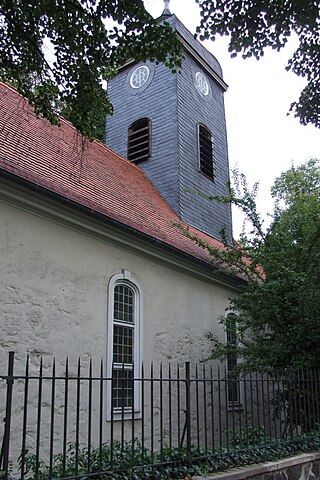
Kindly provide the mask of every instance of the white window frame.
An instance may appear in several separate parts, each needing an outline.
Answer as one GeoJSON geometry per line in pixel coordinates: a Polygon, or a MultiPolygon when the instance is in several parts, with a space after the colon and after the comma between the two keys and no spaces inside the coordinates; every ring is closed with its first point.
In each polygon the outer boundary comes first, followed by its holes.
{"type": "MultiPolygon", "coordinates": [[[[133,356],[134,360],[133,375],[134,379],[141,379],[141,366],[143,359],[143,311],[142,306],[143,304],[142,291],[138,282],[130,272],[122,269],[121,273],[114,274],[110,279],[108,287],[108,307],[107,330],[107,366],[106,370],[107,378],[112,378],[113,368],[113,348],[114,306],[114,291],[116,286],[120,284],[129,286],[133,290],[135,299],[134,326],[134,351],[133,356]]],[[[141,418],[141,382],[135,380],[134,385],[134,418],[141,418]]],[[[124,418],[128,419],[132,418],[132,407],[124,408],[114,409],[113,416],[113,420],[122,419],[124,414],[124,418]]],[[[107,386],[106,400],[107,408],[107,420],[111,420],[111,403],[112,387],[109,380],[107,386]]]]}

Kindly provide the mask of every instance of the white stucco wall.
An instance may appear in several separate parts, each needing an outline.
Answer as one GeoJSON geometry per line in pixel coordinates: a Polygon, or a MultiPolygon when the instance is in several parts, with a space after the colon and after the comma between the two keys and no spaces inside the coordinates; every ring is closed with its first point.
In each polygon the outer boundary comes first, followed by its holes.
{"type": "Polygon", "coordinates": [[[218,330],[217,319],[223,313],[233,292],[211,282],[202,281],[150,260],[41,217],[0,202],[0,258],[1,280],[0,291],[1,353],[3,365],[5,351],[13,350],[21,356],[55,355],[58,359],[84,357],[105,358],[106,350],[108,283],[111,277],[123,269],[130,271],[138,281],[143,292],[144,344],[144,359],[147,363],[151,361],[181,361],[190,360],[197,361],[203,359],[206,353],[205,331],[218,330]]]}
{"type": "MultiPolygon", "coordinates": [[[[130,271],[138,282],[143,295],[143,359],[148,373],[153,360],[157,376],[160,362],[164,364],[166,373],[168,362],[182,364],[186,361],[198,362],[206,357],[209,348],[203,334],[209,330],[218,332],[222,339],[225,335],[217,320],[222,315],[236,291],[196,272],[192,273],[182,266],[168,262],[161,253],[157,259],[144,252],[144,245],[126,246],[124,241],[105,240],[104,234],[94,232],[95,223],[50,202],[46,205],[47,213],[39,203],[40,197],[34,194],[14,192],[11,197],[0,191],[0,375],[6,372],[9,351],[15,351],[15,374],[23,374],[26,356],[30,355],[30,372],[39,373],[39,361],[43,358],[44,373],[50,376],[53,355],[56,359],[56,373],[63,376],[65,372],[65,358],[69,356],[69,376],[77,374],[77,358],[81,357],[81,375],[88,375],[88,360],[93,356],[95,372],[99,371],[99,360],[106,360],[107,341],[108,285],[111,277],[123,270],[130,271]],[[14,197],[20,198],[18,207],[14,205],[14,197]],[[73,222],[67,222],[68,215],[73,216],[73,222]],[[87,221],[92,226],[83,227],[87,221]]],[[[16,380],[14,385],[13,424],[11,439],[11,452],[14,463],[21,450],[23,416],[24,380],[16,380]]],[[[41,458],[48,458],[51,409],[52,382],[49,377],[43,384],[41,403],[41,458]]],[[[56,381],[53,440],[55,453],[61,452],[63,424],[65,416],[64,381],[56,381]]],[[[36,439],[36,419],[39,411],[38,380],[31,381],[28,396],[28,423],[26,433],[26,446],[34,450],[36,439]]],[[[92,422],[92,442],[97,445],[101,410],[103,416],[104,438],[108,441],[110,430],[106,408],[100,409],[99,382],[95,381],[93,387],[92,422]]],[[[69,384],[68,417],[68,442],[75,439],[75,412],[77,383],[71,380],[69,384]]],[[[83,381],[79,415],[81,425],[80,440],[86,443],[88,418],[88,382],[83,381]]],[[[154,435],[163,436],[158,407],[151,411],[149,389],[145,396],[147,415],[154,415],[154,435]]],[[[0,420],[5,417],[6,383],[4,379],[0,383],[0,420]]],[[[175,406],[182,434],[184,422],[184,383],[181,383],[181,397],[180,414],[175,406]]],[[[159,402],[159,383],[155,387],[155,401],[159,402]]],[[[121,434],[121,427],[117,423],[114,428],[115,435],[121,434]]],[[[127,421],[126,430],[131,439],[131,424],[127,421]]],[[[177,401],[177,392],[172,394],[172,401],[177,401]]],[[[144,440],[150,440],[149,428],[144,440]]],[[[6,184],[7,193],[12,191],[6,184]]],[[[168,409],[166,396],[164,403],[168,409]]],[[[0,436],[3,430],[1,421],[0,436]]]]}

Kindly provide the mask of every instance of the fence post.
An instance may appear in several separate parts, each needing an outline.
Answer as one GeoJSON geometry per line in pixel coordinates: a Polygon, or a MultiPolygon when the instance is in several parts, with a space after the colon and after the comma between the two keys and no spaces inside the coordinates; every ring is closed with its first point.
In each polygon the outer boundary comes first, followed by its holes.
{"type": "Polygon", "coordinates": [[[191,440],[191,395],[190,372],[190,362],[185,362],[186,392],[186,430],[187,450],[188,466],[190,467],[192,463],[191,440]]]}
{"type": "Polygon", "coordinates": [[[7,384],[6,407],[6,411],[4,421],[5,424],[4,429],[3,441],[1,451],[0,460],[0,468],[5,472],[2,480],[7,480],[9,477],[9,471],[8,473],[9,465],[9,450],[10,444],[11,422],[12,400],[12,394],[14,379],[13,380],[14,360],[14,352],[10,350],[9,354],[7,384]]]}

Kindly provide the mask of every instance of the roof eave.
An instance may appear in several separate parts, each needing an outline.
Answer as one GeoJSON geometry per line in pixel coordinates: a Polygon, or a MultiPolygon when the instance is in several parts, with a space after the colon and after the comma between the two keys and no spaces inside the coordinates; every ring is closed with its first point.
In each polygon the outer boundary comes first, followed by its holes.
{"type": "MultiPolygon", "coordinates": [[[[86,206],[73,200],[71,200],[64,196],[56,193],[31,181],[14,174],[0,167],[0,177],[12,184],[17,185],[51,200],[58,204],[69,208],[74,211],[91,218],[105,225],[115,228],[120,231],[132,236],[156,247],[156,248],[171,254],[204,270],[211,276],[220,270],[211,263],[206,262],[152,236],[144,233],[134,228],[86,206]]],[[[238,289],[246,284],[244,279],[238,277],[234,277],[220,272],[219,277],[214,276],[214,280],[233,289],[238,289]]]]}

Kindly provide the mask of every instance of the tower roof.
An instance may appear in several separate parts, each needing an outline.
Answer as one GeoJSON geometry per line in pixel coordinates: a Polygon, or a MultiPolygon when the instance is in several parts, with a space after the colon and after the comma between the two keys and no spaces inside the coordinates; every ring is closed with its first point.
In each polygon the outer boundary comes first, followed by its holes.
{"type": "Polygon", "coordinates": [[[162,16],[171,16],[171,13],[169,7],[170,0],[164,0],[164,8],[165,6],[163,13],[162,11],[162,16]]]}

